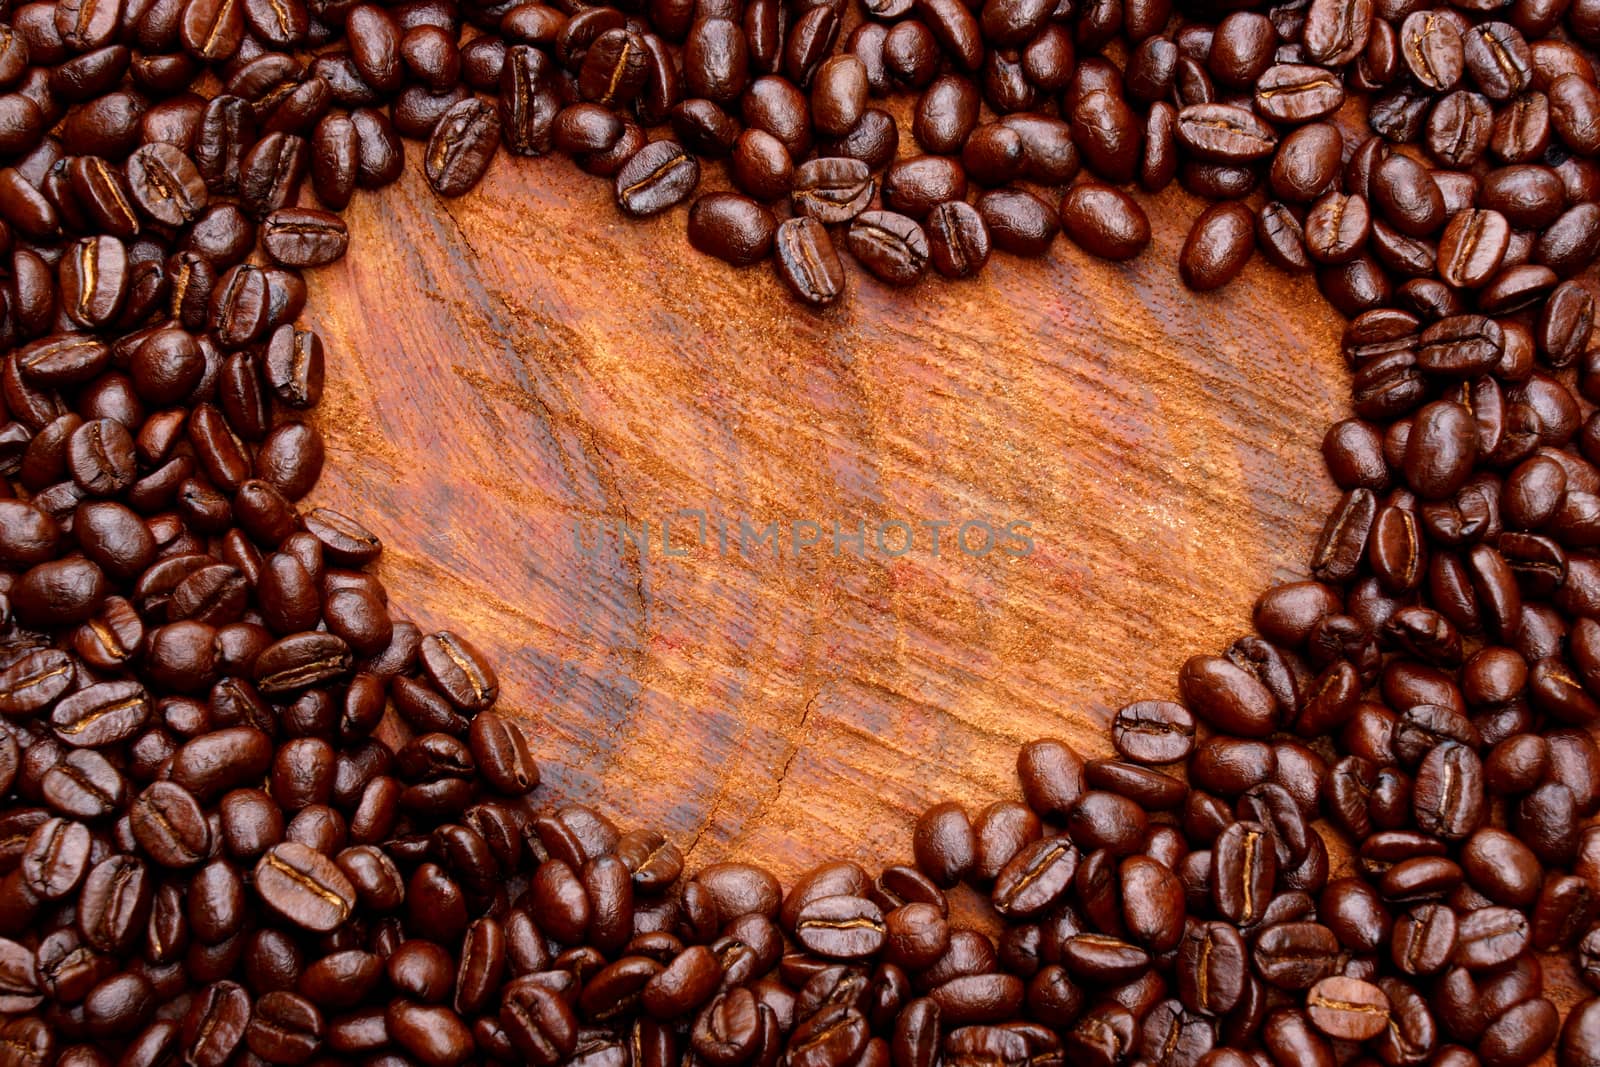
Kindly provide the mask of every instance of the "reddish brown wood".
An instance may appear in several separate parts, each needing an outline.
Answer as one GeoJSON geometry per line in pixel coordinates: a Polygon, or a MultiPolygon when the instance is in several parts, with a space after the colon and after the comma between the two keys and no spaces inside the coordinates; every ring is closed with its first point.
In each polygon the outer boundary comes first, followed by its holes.
{"type": "Polygon", "coordinates": [[[1191,652],[1219,649],[1246,627],[1253,594],[1274,576],[1299,572],[1332,493],[1316,450],[1323,430],[1348,402],[1336,320],[1309,283],[1256,263],[1225,293],[1198,297],[1179,286],[1173,261],[1198,202],[1176,191],[1149,202],[1158,235],[1151,252],[1129,267],[1093,262],[1062,239],[1044,262],[999,256],[982,280],[891,292],[855,272],[843,306],[818,315],[793,304],[767,267],[737,271],[693,252],[683,237],[683,210],[639,225],[621,218],[602,184],[562,161],[499,159],[482,187],[461,201],[438,201],[416,175],[350,209],[353,255],[313,278],[313,307],[330,352],[331,393],[321,417],[332,455],[319,499],[362,515],[386,538],[385,572],[398,603],[424,623],[465,631],[499,663],[507,704],[533,723],[551,797],[588,801],[627,824],[658,824],[702,862],[733,854],[762,857],[787,875],[824,856],[906,858],[914,811],[939,798],[978,804],[1015,793],[1015,746],[1033,736],[1060,734],[1091,755],[1110,751],[1103,727],[1110,709],[1131,698],[1173,693],[1176,666],[1191,652]],[[588,558],[572,546],[572,520],[650,522],[696,507],[763,521],[1030,520],[1037,549],[1024,559],[917,550],[903,557],[833,555],[827,541],[796,559],[694,548],[685,559],[629,551],[588,558]]]}

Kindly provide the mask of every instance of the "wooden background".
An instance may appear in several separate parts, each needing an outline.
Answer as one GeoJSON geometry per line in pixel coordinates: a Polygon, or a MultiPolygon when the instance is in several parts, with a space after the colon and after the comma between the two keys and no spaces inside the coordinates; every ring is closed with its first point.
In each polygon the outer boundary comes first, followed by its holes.
{"type": "Polygon", "coordinates": [[[1175,693],[1175,670],[1188,654],[1218,651],[1247,626],[1252,596],[1271,579],[1300,573],[1333,493],[1317,452],[1323,429],[1347,407],[1347,376],[1335,349],[1341,324],[1307,278],[1292,279],[1257,261],[1222,294],[1197,296],[1180,287],[1174,259],[1199,203],[1177,190],[1147,201],[1157,234],[1150,252],[1129,266],[1100,264],[1060,239],[1043,262],[998,255],[981,280],[889,291],[854,269],[844,304],[820,315],[793,303],[767,266],[735,271],[687,246],[683,208],[643,224],[624,220],[603,183],[563,161],[499,158],[474,194],[438,201],[417,174],[351,207],[352,256],[312,276],[311,318],[328,342],[330,389],[319,420],[329,438],[329,471],[315,499],[355,513],[386,540],[385,574],[396,602],[425,626],[457,628],[494,657],[506,707],[532,722],[549,798],[589,802],[627,825],[655,824],[684,846],[695,865],[726,856],[756,856],[787,876],[824,857],[906,860],[914,813],[938,799],[980,804],[1018,794],[1013,761],[1020,742],[1055,734],[1090,755],[1110,752],[1103,724],[1121,702],[1175,693]],[[1031,556],[933,554],[925,536],[903,557],[831,548],[831,522],[1029,521],[1031,556]],[[661,555],[658,524],[683,508],[700,508],[729,522],[814,521],[830,532],[799,555],[689,545],[692,521],[676,522],[678,559],[661,555]],[[649,522],[652,551],[578,551],[572,525],[649,522]]]}

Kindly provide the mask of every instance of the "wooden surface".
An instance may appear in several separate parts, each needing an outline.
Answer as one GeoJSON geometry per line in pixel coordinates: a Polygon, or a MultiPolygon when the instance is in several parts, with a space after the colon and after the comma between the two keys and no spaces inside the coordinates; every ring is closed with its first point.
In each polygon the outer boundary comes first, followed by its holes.
{"type": "Polygon", "coordinates": [[[387,543],[383,572],[397,604],[426,626],[453,626],[491,653],[502,678],[502,704],[532,721],[549,797],[589,802],[629,825],[656,824],[704,863],[727,855],[757,856],[786,876],[821,858],[907,859],[914,813],[937,799],[979,804],[1018,793],[1013,763],[1019,742],[1056,734],[1090,755],[1110,752],[1103,724],[1125,700],[1174,694],[1176,668],[1189,653],[1217,651],[1247,626],[1252,597],[1271,578],[1300,572],[1333,493],[1317,451],[1323,429],[1347,407],[1347,375],[1335,351],[1340,324],[1307,279],[1291,279],[1257,261],[1223,294],[1197,297],[1178,284],[1174,258],[1199,204],[1176,190],[1147,202],[1157,231],[1151,252],[1127,267],[1092,262],[1062,238],[1043,262],[999,255],[981,280],[890,292],[855,270],[843,306],[818,315],[793,304],[767,266],[737,271],[690,249],[682,209],[640,225],[620,217],[604,184],[561,161],[498,159],[480,189],[460,201],[436,200],[417,175],[351,207],[352,256],[313,275],[310,319],[328,342],[330,389],[319,420],[329,439],[329,471],[315,499],[356,513],[387,543]],[[751,522],[816,522],[1029,521],[1036,550],[1024,558],[917,549],[899,558],[832,551],[831,534],[797,556],[690,546],[691,519],[674,523],[676,558],[662,556],[657,525],[684,507],[751,522]],[[652,548],[585,555],[573,545],[572,524],[649,522],[652,548]]]}

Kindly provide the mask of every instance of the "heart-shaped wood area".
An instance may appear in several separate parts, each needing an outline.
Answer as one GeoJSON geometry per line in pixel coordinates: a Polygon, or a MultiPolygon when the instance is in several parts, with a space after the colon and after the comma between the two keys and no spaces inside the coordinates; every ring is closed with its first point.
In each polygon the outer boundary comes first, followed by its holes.
{"type": "Polygon", "coordinates": [[[1179,285],[1174,262],[1199,202],[1176,190],[1149,200],[1157,240],[1128,267],[1095,262],[1061,239],[1042,262],[997,255],[980,280],[889,291],[856,272],[843,305],[820,315],[796,306],[767,268],[737,271],[692,250],[679,212],[639,225],[612,207],[609,187],[562,161],[500,158],[473,195],[439,201],[411,167],[399,184],[350,208],[353,255],[311,275],[313,322],[328,343],[331,389],[318,418],[329,439],[329,470],[315,499],[355,513],[386,539],[383,573],[400,607],[425,625],[459,629],[494,658],[508,708],[532,721],[549,799],[571,798],[674,836],[696,864],[734,853],[758,858],[784,877],[823,857],[905,857],[915,811],[938,798],[978,804],[1016,793],[1015,746],[1035,736],[1061,735],[1088,755],[1110,751],[1104,725],[1120,701],[1172,692],[1184,656],[1219,649],[1245,628],[1253,595],[1276,574],[1300,572],[1333,493],[1317,452],[1323,429],[1347,407],[1347,375],[1336,354],[1340,323],[1306,278],[1291,279],[1258,262],[1221,295],[1195,296],[1179,285]],[[1029,523],[1031,554],[1011,537],[983,556],[981,526],[952,542],[962,522],[1029,523]],[[755,530],[779,522],[783,543],[740,543],[740,518],[755,530]],[[615,540],[618,521],[649,528],[649,550],[615,540]],[[709,512],[713,523],[702,539],[684,508],[709,512]],[[936,555],[927,523],[949,522],[936,555]]]}

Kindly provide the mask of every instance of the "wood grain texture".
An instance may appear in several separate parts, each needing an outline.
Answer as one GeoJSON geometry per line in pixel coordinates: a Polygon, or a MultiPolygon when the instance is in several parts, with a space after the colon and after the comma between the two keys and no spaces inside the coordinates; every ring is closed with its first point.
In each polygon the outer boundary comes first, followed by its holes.
{"type": "Polygon", "coordinates": [[[498,663],[506,706],[532,722],[550,797],[589,802],[627,825],[659,825],[702,863],[732,854],[759,857],[787,876],[824,857],[906,858],[915,811],[940,798],[976,805],[1016,794],[1015,747],[1034,736],[1059,735],[1091,755],[1110,751],[1103,725],[1124,700],[1174,693],[1176,667],[1192,652],[1218,650],[1246,627],[1252,597],[1270,578],[1300,572],[1332,493],[1317,451],[1323,429],[1347,406],[1347,377],[1335,351],[1340,324],[1309,283],[1254,262],[1233,288],[1201,297],[1178,285],[1174,258],[1200,203],[1177,190],[1148,201],[1158,236],[1149,254],[1127,267],[1091,261],[1063,238],[1043,262],[998,255],[981,280],[890,292],[855,270],[843,305],[819,315],[794,304],[767,267],[736,271],[688,247],[682,209],[640,225],[621,217],[605,184],[561,161],[499,158],[481,187],[462,201],[438,201],[416,174],[351,206],[352,256],[312,276],[312,320],[328,343],[331,387],[319,420],[329,439],[329,472],[314,499],[359,514],[387,543],[383,572],[397,604],[423,624],[463,631],[498,663]],[[931,550],[926,532],[905,556],[832,548],[829,523],[1028,521],[1036,549],[1026,557],[931,550]],[[828,533],[798,554],[691,544],[692,519],[674,522],[676,558],[662,555],[657,525],[687,507],[750,523],[814,521],[828,533]],[[572,527],[650,523],[651,550],[611,543],[591,557],[574,544],[572,527]]]}

